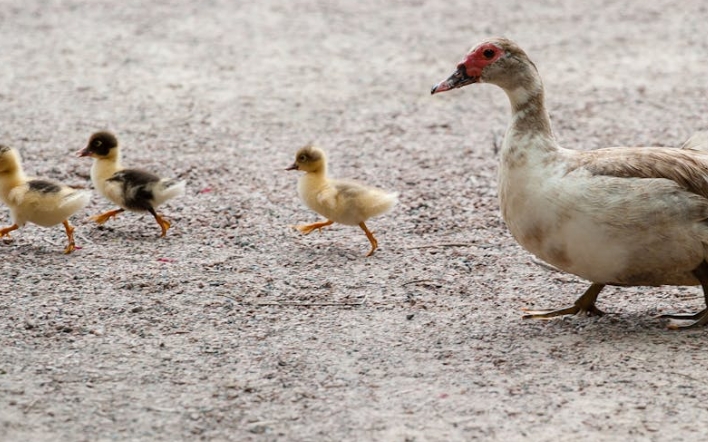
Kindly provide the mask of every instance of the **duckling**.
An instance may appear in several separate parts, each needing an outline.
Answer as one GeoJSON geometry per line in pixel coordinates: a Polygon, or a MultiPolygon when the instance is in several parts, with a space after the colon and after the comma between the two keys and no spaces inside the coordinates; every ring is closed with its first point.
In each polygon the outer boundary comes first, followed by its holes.
{"type": "Polygon", "coordinates": [[[302,148],[297,152],[294,163],[285,170],[300,170],[306,172],[298,181],[298,195],[309,208],[327,218],[327,221],[295,226],[297,230],[306,235],[316,229],[320,230],[336,222],[345,225],[358,225],[365,233],[371,245],[371,249],[366,256],[371,256],[378,247],[378,242],[364,222],[370,218],[381,215],[391,210],[398,200],[398,194],[367,186],[354,181],[336,180],[327,177],[327,163],[324,151],[314,146],[307,146],[302,148]]]}
{"type": "Polygon", "coordinates": [[[49,227],[63,223],[68,240],[68,244],[64,250],[65,255],[71,253],[75,250],[74,227],[69,223],[68,218],[89,203],[90,195],[89,191],[79,190],[51,181],[40,179],[29,179],[24,175],[18,151],[0,144],[0,198],[10,209],[13,222],[11,226],[0,228],[0,237],[4,236],[30,222],[45,227],[49,227]]]}
{"type": "Polygon", "coordinates": [[[165,236],[171,224],[155,211],[154,209],[168,200],[183,194],[185,190],[185,182],[172,179],[165,179],[145,170],[123,168],[120,161],[120,149],[117,139],[111,132],[102,131],[92,134],[86,147],[76,153],[80,157],[92,157],[94,161],[91,170],[91,178],[93,184],[100,194],[121,207],[89,218],[101,225],[125,210],[140,212],[146,211],[153,215],[161,229],[161,237],[165,236]]]}

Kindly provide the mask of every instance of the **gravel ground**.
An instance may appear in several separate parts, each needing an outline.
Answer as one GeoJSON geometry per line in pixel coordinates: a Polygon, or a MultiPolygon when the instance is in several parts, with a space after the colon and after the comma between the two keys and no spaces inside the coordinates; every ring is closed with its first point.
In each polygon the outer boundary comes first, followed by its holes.
{"type": "MultiPolygon", "coordinates": [[[[65,257],[63,229],[26,226],[0,245],[0,268],[5,278],[0,299],[0,441],[202,440],[279,441],[702,440],[708,430],[706,331],[671,332],[655,314],[703,309],[703,296],[697,287],[606,289],[598,305],[611,314],[601,318],[566,318],[543,322],[521,320],[521,308],[570,305],[588,283],[543,267],[513,241],[500,218],[496,194],[497,146],[510,115],[506,96],[493,86],[475,86],[431,98],[430,87],[450,74],[469,47],[487,35],[505,35],[522,44],[539,68],[547,86],[548,107],[561,144],[585,150],[612,145],[678,145],[694,131],[708,128],[708,8],[702,0],[639,2],[591,0],[579,4],[557,1],[291,1],[5,1],[0,9],[0,142],[19,148],[28,173],[87,187],[90,161],[73,156],[95,130],[110,129],[122,140],[125,162],[188,180],[188,194],[162,207],[174,226],[163,240],[152,217],[125,213],[99,229],[86,217],[112,207],[98,196],[76,218],[78,251],[65,257]],[[297,173],[285,171],[298,147],[312,141],[328,151],[332,175],[357,179],[402,193],[400,204],[388,215],[371,221],[381,248],[367,259],[368,241],[359,229],[339,225],[304,238],[287,226],[318,219],[295,196],[297,173]]],[[[9,224],[9,210],[0,209],[0,224],[9,224]]]]}

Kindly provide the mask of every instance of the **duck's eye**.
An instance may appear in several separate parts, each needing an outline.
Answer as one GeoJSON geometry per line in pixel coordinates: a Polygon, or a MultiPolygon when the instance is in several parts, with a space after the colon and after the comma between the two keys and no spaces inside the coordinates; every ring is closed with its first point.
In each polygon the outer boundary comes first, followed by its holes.
{"type": "Polygon", "coordinates": [[[95,147],[100,147],[102,144],[103,143],[99,140],[95,140],[94,143],[95,147]]]}
{"type": "Polygon", "coordinates": [[[483,52],[483,56],[487,59],[489,60],[490,59],[495,55],[495,51],[492,49],[485,49],[483,52]]]}
{"type": "Polygon", "coordinates": [[[307,159],[306,155],[303,154],[298,157],[298,161],[301,162],[305,162],[307,159]]]}

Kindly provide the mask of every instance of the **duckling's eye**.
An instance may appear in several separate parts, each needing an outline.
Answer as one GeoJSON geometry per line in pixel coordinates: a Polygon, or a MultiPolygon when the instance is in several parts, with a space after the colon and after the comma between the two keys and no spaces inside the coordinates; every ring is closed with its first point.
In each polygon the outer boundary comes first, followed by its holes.
{"type": "Polygon", "coordinates": [[[102,142],[99,140],[95,140],[94,143],[95,147],[99,147],[102,146],[102,142]]]}
{"type": "Polygon", "coordinates": [[[486,49],[483,51],[483,55],[487,60],[492,59],[495,54],[495,51],[492,49],[486,49]]]}
{"type": "Polygon", "coordinates": [[[298,161],[301,162],[305,162],[307,159],[306,155],[303,154],[298,157],[298,161]]]}

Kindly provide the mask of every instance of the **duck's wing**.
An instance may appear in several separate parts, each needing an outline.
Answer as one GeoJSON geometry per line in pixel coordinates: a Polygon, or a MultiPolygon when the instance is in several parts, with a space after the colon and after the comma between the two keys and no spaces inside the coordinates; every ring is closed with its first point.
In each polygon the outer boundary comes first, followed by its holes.
{"type": "Polygon", "coordinates": [[[348,213],[363,220],[388,212],[397,202],[398,198],[398,194],[393,192],[388,192],[382,189],[363,184],[356,181],[344,180],[338,180],[333,184],[337,190],[337,197],[338,205],[348,213]]]}
{"type": "Polygon", "coordinates": [[[150,172],[138,169],[124,169],[117,172],[106,180],[106,192],[111,194],[118,200],[122,201],[124,206],[129,209],[136,210],[148,210],[153,207],[154,193],[155,185],[160,182],[160,177],[150,172]]]}
{"type": "Polygon", "coordinates": [[[622,178],[631,178],[664,179],[672,181],[683,189],[708,199],[708,152],[690,149],[634,147],[630,148],[611,148],[585,152],[569,168],[569,173],[581,169],[587,170],[591,175],[622,178]]]}
{"type": "Polygon", "coordinates": [[[16,187],[9,192],[9,203],[20,206],[26,203],[31,203],[36,204],[48,200],[58,200],[58,196],[63,193],[63,186],[47,180],[39,179],[31,179],[22,185],[16,187]]]}
{"type": "Polygon", "coordinates": [[[87,205],[90,199],[90,192],[76,189],[50,181],[41,179],[30,179],[25,184],[15,187],[9,194],[9,201],[16,219],[27,220],[43,226],[50,226],[65,220],[73,214],[87,205]]]}

